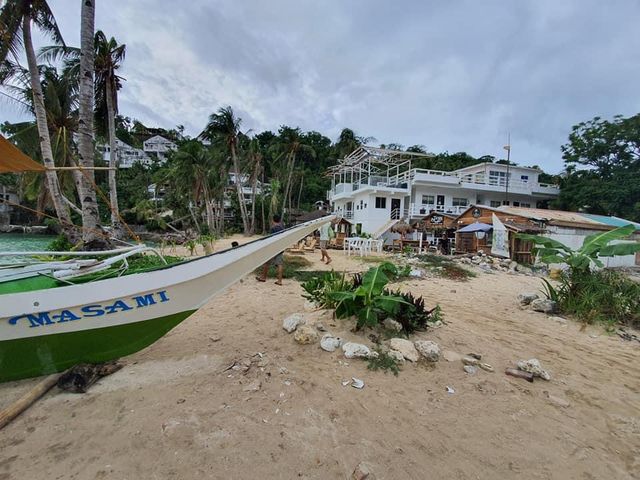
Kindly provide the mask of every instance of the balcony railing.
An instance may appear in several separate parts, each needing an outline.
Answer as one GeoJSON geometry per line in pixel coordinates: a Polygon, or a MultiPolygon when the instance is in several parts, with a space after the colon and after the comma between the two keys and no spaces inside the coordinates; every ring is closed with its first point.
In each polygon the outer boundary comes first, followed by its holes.
{"type": "Polygon", "coordinates": [[[441,213],[449,213],[458,215],[464,212],[469,206],[436,205],[434,204],[417,204],[411,203],[409,210],[409,216],[412,218],[418,217],[422,217],[426,216],[433,211],[441,213]]]}

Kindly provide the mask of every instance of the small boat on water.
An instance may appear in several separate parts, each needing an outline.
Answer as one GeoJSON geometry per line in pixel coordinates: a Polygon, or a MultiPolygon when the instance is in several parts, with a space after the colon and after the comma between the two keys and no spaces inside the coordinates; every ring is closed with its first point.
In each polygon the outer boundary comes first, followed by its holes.
{"type": "MultiPolygon", "coordinates": [[[[210,299],[282,251],[333,219],[326,216],[234,248],[195,259],[158,267],[152,270],[82,283],[73,283],[65,279],[73,278],[75,270],[86,268],[96,271],[101,269],[101,262],[79,260],[71,262],[54,262],[11,268],[4,280],[0,269],[0,382],[59,372],[78,363],[99,363],[131,354],[153,343],[200,308],[210,299]]],[[[139,254],[135,249],[124,249],[139,254]]]]}

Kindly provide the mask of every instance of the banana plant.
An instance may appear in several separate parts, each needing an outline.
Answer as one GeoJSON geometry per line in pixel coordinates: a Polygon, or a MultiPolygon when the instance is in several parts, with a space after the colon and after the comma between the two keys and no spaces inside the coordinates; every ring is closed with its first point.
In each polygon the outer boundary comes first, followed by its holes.
{"type": "Polygon", "coordinates": [[[518,234],[519,238],[533,243],[532,255],[539,257],[540,261],[547,264],[558,263],[564,263],[568,265],[572,272],[590,272],[592,264],[602,268],[604,265],[598,257],[609,257],[631,255],[640,251],[640,242],[634,241],[619,243],[612,242],[625,239],[636,231],[636,227],[630,224],[612,230],[587,236],[579,249],[575,250],[558,241],[545,237],[527,234],[518,234]]]}
{"type": "Polygon", "coordinates": [[[330,293],[331,298],[337,302],[335,311],[338,318],[344,318],[354,315],[358,316],[356,330],[365,326],[374,327],[383,315],[394,315],[398,310],[401,304],[411,305],[400,296],[390,294],[385,292],[385,287],[390,280],[389,275],[396,276],[398,271],[395,266],[387,261],[377,266],[370,268],[362,277],[362,284],[353,291],[341,291],[330,293]]]}

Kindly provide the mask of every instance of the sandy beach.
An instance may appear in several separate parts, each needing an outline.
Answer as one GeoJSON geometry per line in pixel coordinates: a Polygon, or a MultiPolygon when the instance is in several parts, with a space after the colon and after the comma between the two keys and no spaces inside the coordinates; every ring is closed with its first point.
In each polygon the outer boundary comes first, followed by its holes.
{"type": "MultiPolygon", "coordinates": [[[[80,395],[53,390],[0,432],[0,480],[19,479],[293,479],[349,479],[358,464],[365,462],[376,479],[512,479],[640,479],[640,344],[607,334],[599,327],[584,328],[576,322],[559,323],[543,314],[522,310],[515,298],[519,292],[540,290],[540,279],[532,276],[481,272],[467,283],[437,278],[403,281],[402,288],[424,296],[429,306],[441,304],[446,324],[413,336],[436,341],[442,349],[462,354],[476,352],[496,370],[465,374],[460,361],[405,365],[399,375],[368,370],[366,361],[345,359],[340,351],[328,354],[315,345],[300,346],[282,328],[282,319],[294,312],[305,312],[309,319],[321,321],[333,334],[371,345],[366,333],[351,333],[351,323],[332,319],[329,312],[306,312],[299,282],[286,279],[283,287],[246,277],[149,348],[121,360],[125,368],[95,384],[88,393],[80,395]],[[538,358],[551,374],[551,381],[526,382],[503,373],[519,359],[538,358]],[[360,390],[341,384],[352,377],[363,379],[366,387],[360,390]],[[227,369],[236,362],[242,369],[227,369]]],[[[363,271],[370,265],[336,251],[332,266],[321,265],[319,252],[304,255],[315,263],[309,268],[363,271]]],[[[36,379],[0,385],[0,407],[5,407],[36,383],[36,379]]],[[[215,244],[219,250],[234,239],[226,239],[215,244]]]]}

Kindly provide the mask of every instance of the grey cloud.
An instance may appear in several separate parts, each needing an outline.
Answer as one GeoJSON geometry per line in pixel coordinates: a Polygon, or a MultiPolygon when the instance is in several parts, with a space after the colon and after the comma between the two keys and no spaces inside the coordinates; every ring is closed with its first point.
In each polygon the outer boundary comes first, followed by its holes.
{"type": "MultiPolygon", "coordinates": [[[[539,164],[553,172],[561,170],[560,145],[565,142],[572,125],[597,115],[635,114],[640,106],[637,82],[640,66],[635,60],[640,44],[636,26],[640,5],[632,0],[605,2],[593,0],[484,1],[462,0],[454,2],[361,0],[312,2],[288,0],[246,0],[239,2],[196,0],[179,4],[166,0],[143,0],[114,6],[111,2],[99,2],[96,25],[129,46],[123,74],[128,79],[122,92],[122,113],[168,127],[182,122],[192,136],[200,132],[210,113],[229,103],[243,116],[245,129],[276,129],[282,123],[320,131],[334,138],[345,125],[364,135],[373,135],[381,143],[424,144],[434,151],[467,151],[474,155],[489,154],[501,157],[508,132],[512,132],[513,158],[523,164],[539,164]]],[[[77,44],[79,6],[70,1],[53,6],[69,42],[77,44]]]]}

